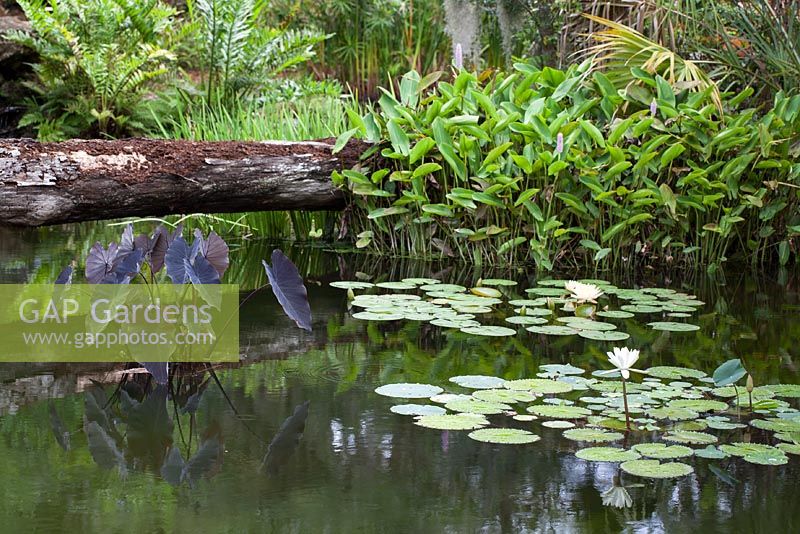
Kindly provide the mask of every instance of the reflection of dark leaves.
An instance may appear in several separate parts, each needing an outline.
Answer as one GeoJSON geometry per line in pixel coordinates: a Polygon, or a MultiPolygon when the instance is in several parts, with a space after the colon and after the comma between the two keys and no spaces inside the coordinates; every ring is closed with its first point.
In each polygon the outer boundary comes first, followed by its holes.
{"type": "Polygon", "coordinates": [[[262,467],[265,468],[268,474],[272,475],[276,474],[280,466],[287,461],[292,454],[299,443],[304,431],[309,409],[310,401],[307,401],[295,408],[294,413],[283,422],[278,432],[269,444],[267,452],[262,463],[262,467]]]}
{"type": "Polygon", "coordinates": [[[188,481],[191,487],[201,478],[211,472],[222,459],[222,449],[219,437],[215,435],[203,441],[196,453],[189,459],[184,468],[182,474],[182,480],[188,481]]]}
{"type": "Polygon", "coordinates": [[[182,476],[185,465],[183,458],[177,446],[172,446],[169,451],[160,470],[161,475],[170,485],[177,486],[182,482],[182,476]]]}
{"type": "Polygon", "coordinates": [[[106,399],[105,392],[100,388],[91,388],[85,393],[84,400],[85,416],[88,421],[92,422],[96,422],[105,429],[110,429],[110,421],[107,412],[103,409],[106,399]]]}
{"type": "Polygon", "coordinates": [[[738,484],[739,480],[734,477],[729,473],[720,468],[713,464],[709,464],[708,467],[711,472],[724,483],[732,487],[738,484]]]}
{"type": "Polygon", "coordinates": [[[94,460],[101,468],[108,469],[115,467],[119,469],[120,475],[124,476],[127,471],[124,457],[113,438],[95,421],[87,421],[84,426],[90,452],[94,460]]]}
{"type": "Polygon", "coordinates": [[[262,261],[273,292],[285,312],[300,328],[311,331],[312,316],[305,286],[297,268],[280,250],[276,249],[272,254],[272,265],[267,264],[265,260],[262,261]]]}
{"type": "Polygon", "coordinates": [[[206,380],[198,388],[196,392],[189,396],[181,411],[183,414],[196,412],[203,394],[208,386],[209,382],[210,381],[206,380]]]}
{"type": "Polygon", "coordinates": [[[139,401],[143,400],[144,396],[144,390],[142,386],[137,382],[133,380],[126,380],[121,387],[121,389],[127,392],[131,399],[139,401]]]}
{"type": "Polygon", "coordinates": [[[56,285],[67,285],[72,282],[73,270],[73,266],[69,265],[63,269],[58,276],[55,282],[56,285]]]}
{"type": "Polygon", "coordinates": [[[167,387],[159,384],[154,391],[149,394],[143,402],[136,406],[132,406],[128,414],[128,420],[127,433],[129,449],[132,454],[137,457],[148,458],[156,465],[160,465],[167,448],[172,444],[173,423],[168,414],[167,405],[167,387]]]}
{"type": "Polygon", "coordinates": [[[48,405],[50,418],[51,427],[57,441],[61,448],[66,451],[70,449],[70,434],[57,412],[54,404],[51,400],[48,405]]]}
{"type": "Polygon", "coordinates": [[[131,397],[125,389],[121,389],[119,394],[120,402],[120,410],[124,418],[128,419],[127,418],[131,411],[136,409],[140,405],[139,401],[131,397]]]}
{"type": "Polygon", "coordinates": [[[153,377],[157,384],[162,385],[166,385],[168,382],[169,369],[168,362],[140,362],[153,377]]]}

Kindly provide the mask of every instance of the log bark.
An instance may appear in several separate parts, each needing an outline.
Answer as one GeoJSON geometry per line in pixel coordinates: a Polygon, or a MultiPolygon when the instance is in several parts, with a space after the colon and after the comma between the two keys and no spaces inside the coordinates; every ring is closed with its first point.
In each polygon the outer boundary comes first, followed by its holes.
{"type": "Polygon", "coordinates": [[[368,144],[353,140],[340,153],[332,154],[333,140],[298,142],[199,142],[166,140],[132,139],[109,141],[75,140],[58,143],[39,143],[29,139],[0,140],[0,224],[33,226],[133,216],[153,216],[181,213],[220,213],[245,211],[294,210],[335,210],[344,207],[344,196],[330,181],[332,171],[355,166],[368,144]]]}

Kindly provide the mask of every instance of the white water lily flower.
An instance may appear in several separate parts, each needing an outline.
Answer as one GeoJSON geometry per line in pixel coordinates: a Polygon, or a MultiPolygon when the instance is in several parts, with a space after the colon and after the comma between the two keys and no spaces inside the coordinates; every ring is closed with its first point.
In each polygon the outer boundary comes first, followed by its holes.
{"type": "Polygon", "coordinates": [[[642,372],[631,368],[639,358],[640,350],[633,349],[614,347],[612,352],[607,352],[609,362],[617,368],[624,379],[628,379],[630,376],[630,370],[642,372]]]}
{"type": "Polygon", "coordinates": [[[605,506],[610,506],[618,508],[623,508],[632,507],[632,499],[625,487],[619,486],[613,486],[602,493],[602,504],[605,506]]]}
{"type": "Polygon", "coordinates": [[[595,303],[598,298],[605,293],[596,285],[583,283],[575,281],[569,281],[565,283],[565,288],[571,293],[573,298],[580,302],[588,302],[595,303]]]}

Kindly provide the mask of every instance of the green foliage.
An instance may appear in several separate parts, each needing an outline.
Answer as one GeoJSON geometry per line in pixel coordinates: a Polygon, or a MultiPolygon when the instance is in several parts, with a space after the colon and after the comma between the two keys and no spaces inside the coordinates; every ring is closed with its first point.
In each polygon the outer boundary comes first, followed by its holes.
{"type": "Polygon", "coordinates": [[[278,78],[314,57],[314,47],[330,37],[311,28],[293,29],[267,27],[260,18],[267,4],[266,0],[191,0],[187,5],[190,26],[196,30],[198,60],[205,77],[205,97],[207,104],[218,101],[231,103],[233,99],[253,96],[268,89],[287,90],[280,87],[287,82],[278,78]]]}
{"type": "Polygon", "coordinates": [[[351,193],[356,207],[351,225],[352,233],[372,232],[367,247],[423,256],[456,256],[476,262],[530,260],[549,270],[558,259],[619,264],[631,257],[662,261],[685,261],[715,267],[733,254],[759,261],[778,259],[785,264],[795,255],[790,240],[799,232],[798,195],[800,188],[800,96],[777,95],[773,107],[763,115],[740,105],[750,92],[720,94],[723,113],[719,112],[712,87],[700,92],[675,91],[664,78],[633,68],[632,73],[642,84],[621,92],[600,72],[590,75],[588,62],[563,71],[518,63],[510,74],[478,75],[465,71],[431,89],[437,75],[421,78],[415,71],[404,75],[397,92],[384,91],[376,108],[363,115],[350,113],[352,128],[340,137],[338,145],[355,134],[377,144],[359,168],[336,173],[333,180],[351,193]]]}
{"type": "Polygon", "coordinates": [[[158,0],[135,2],[127,0],[20,0],[19,4],[30,22],[32,32],[11,31],[5,34],[6,39],[31,48],[40,58],[33,68],[36,78],[29,86],[34,93],[20,126],[34,125],[41,140],[57,140],[76,136],[123,135],[143,130],[143,101],[156,82],[169,73],[174,60],[171,28],[174,24],[176,11],[158,0]]]}

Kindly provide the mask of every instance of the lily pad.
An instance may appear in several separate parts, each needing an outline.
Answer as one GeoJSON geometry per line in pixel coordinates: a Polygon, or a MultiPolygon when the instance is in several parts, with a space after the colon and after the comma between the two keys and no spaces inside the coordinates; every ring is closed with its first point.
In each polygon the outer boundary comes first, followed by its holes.
{"type": "Polygon", "coordinates": [[[605,310],[603,311],[598,311],[596,314],[597,316],[607,318],[622,319],[626,319],[634,317],[635,315],[634,313],[622,310],[605,310]]]}
{"type": "Polygon", "coordinates": [[[558,297],[562,296],[566,294],[566,290],[552,287],[536,287],[524,290],[530,294],[545,297],[558,297]]]}
{"type": "Polygon", "coordinates": [[[409,290],[416,289],[416,285],[410,283],[400,282],[381,282],[374,284],[379,288],[395,290],[409,290]]]}
{"type": "Polygon", "coordinates": [[[759,419],[751,420],[750,425],[756,428],[777,432],[787,433],[796,432],[800,432],[800,420],[791,420],[776,418],[765,419],[767,420],[759,419]]]}
{"type": "Polygon", "coordinates": [[[575,329],[568,326],[554,325],[546,325],[540,326],[536,325],[525,328],[527,331],[538,334],[560,336],[577,335],[579,332],[575,329]]]}
{"type": "Polygon", "coordinates": [[[576,426],[573,422],[564,420],[560,420],[550,420],[542,422],[542,426],[549,428],[556,429],[564,429],[573,428],[576,426]]]}
{"type": "Polygon", "coordinates": [[[578,450],[575,454],[576,457],[586,461],[601,462],[623,462],[635,460],[641,457],[636,451],[613,447],[601,447],[590,447],[578,450]]]}
{"type": "Polygon", "coordinates": [[[403,415],[419,416],[428,415],[442,415],[446,413],[445,409],[438,406],[417,404],[404,404],[400,405],[391,406],[390,411],[396,414],[403,415]]]}
{"type": "Polygon", "coordinates": [[[629,304],[619,307],[624,311],[635,313],[646,314],[658,313],[662,311],[662,308],[659,306],[654,306],[639,304],[629,304]]]}
{"type": "Polygon", "coordinates": [[[476,326],[462,327],[460,330],[465,333],[476,335],[494,337],[499,337],[512,336],[516,334],[516,330],[510,328],[498,326],[493,326],[482,325],[476,326]]]}
{"type": "Polygon", "coordinates": [[[498,290],[494,288],[490,287],[479,286],[479,287],[470,288],[470,292],[474,295],[482,297],[495,298],[502,298],[502,293],[498,290]]]}
{"type": "Polygon", "coordinates": [[[796,455],[800,455],[800,444],[792,443],[779,443],[776,447],[785,453],[796,455]]]}
{"type": "Polygon", "coordinates": [[[440,387],[428,384],[410,383],[395,383],[381,386],[375,389],[375,393],[384,396],[396,398],[429,398],[445,391],[440,387]]]}
{"type": "Polygon", "coordinates": [[[368,282],[356,281],[335,281],[328,284],[332,287],[342,289],[351,289],[356,290],[373,288],[374,284],[368,282]]]}
{"type": "Polygon", "coordinates": [[[769,445],[757,443],[736,442],[728,444],[719,445],[720,450],[732,456],[743,457],[754,454],[759,454],[781,452],[780,450],[769,445]]]}
{"type": "Polygon", "coordinates": [[[473,397],[469,396],[471,395],[462,394],[443,393],[430,397],[431,402],[432,401],[440,404],[444,404],[458,400],[468,400],[473,397]]]}
{"type": "Polygon", "coordinates": [[[483,375],[460,375],[449,378],[449,381],[466,388],[473,389],[492,389],[502,387],[507,380],[498,377],[483,375]]]}
{"type": "Polygon", "coordinates": [[[717,442],[717,436],[703,432],[684,430],[676,430],[668,433],[662,437],[666,441],[681,443],[698,444],[712,444],[717,442]]]}
{"type": "Polygon", "coordinates": [[[723,459],[728,457],[729,455],[716,447],[712,445],[708,445],[705,449],[694,449],[694,455],[701,458],[708,459],[723,459]]]}
{"type": "Polygon", "coordinates": [[[662,407],[649,410],[645,414],[656,419],[668,419],[672,421],[684,421],[696,419],[700,416],[699,413],[689,409],[676,407],[662,407]]]}
{"type": "Polygon", "coordinates": [[[786,453],[782,450],[777,448],[773,451],[768,451],[751,453],[744,456],[744,460],[750,463],[761,465],[783,465],[789,462],[786,453]]]}
{"type": "Polygon", "coordinates": [[[727,410],[728,406],[726,403],[719,401],[704,399],[677,399],[669,402],[667,406],[675,408],[684,408],[698,412],[721,411],[727,410]]]}
{"type": "Polygon", "coordinates": [[[548,323],[548,320],[541,317],[530,315],[520,315],[518,316],[511,316],[506,318],[505,321],[512,324],[527,325],[540,325],[548,323]]]}
{"type": "Polygon", "coordinates": [[[527,407],[527,411],[541,417],[544,417],[556,419],[569,419],[584,418],[592,414],[591,410],[577,406],[559,405],[535,405],[527,407]]]}
{"type": "Polygon", "coordinates": [[[775,396],[787,398],[800,398],[800,385],[794,384],[773,384],[771,385],[762,386],[766,389],[772,392],[775,396]]]}
{"type": "Polygon", "coordinates": [[[645,457],[655,459],[673,459],[693,456],[693,451],[691,448],[679,445],[673,445],[669,446],[662,443],[644,443],[632,446],[632,448],[645,457]]]}
{"type": "Polygon", "coordinates": [[[504,382],[504,387],[514,390],[527,390],[539,394],[555,394],[566,393],[573,390],[571,385],[565,382],[546,379],[524,379],[504,382]]]}
{"type": "Polygon", "coordinates": [[[372,311],[365,311],[361,312],[353,313],[352,317],[357,319],[371,321],[396,321],[404,319],[403,313],[380,313],[372,311]]]}
{"type": "Polygon", "coordinates": [[[622,433],[599,429],[593,428],[579,428],[577,429],[571,429],[564,431],[563,436],[568,439],[575,441],[594,442],[608,442],[620,440],[625,436],[622,433]]]}
{"type": "Polygon", "coordinates": [[[525,430],[510,428],[484,428],[471,432],[468,436],[477,441],[496,444],[526,444],[533,443],[540,440],[540,436],[525,430]]]}
{"type": "Polygon", "coordinates": [[[482,389],[473,393],[473,397],[479,400],[498,403],[533,402],[537,397],[529,391],[502,389],[482,389]]]}
{"type": "Polygon", "coordinates": [[[426,285],[440,284],[440,281],[432,278],[405,278],[400,281],[408,284],[412,284],[417,286],[426,285]]]}
{"type": "Polygon", "coordinates": [[[503,286],[507,287],[516,286],[517,282],[513,280],[507,279],[483,279],[481,282],[481,286],[503,286]]]}
{"type": "Polygon", "coordinates": [[[449,410],[457,412],[478,414],[485,415],[492,415],[499,414],[512,409],[508,404],[493,402],[482,401],[477,399],[470,399],[468,400],[457,400],[446,404],[445,407],[449,410]]]}
{"type": "Polygon", "coordinates": [[[585,373],[584,369],[574,366],[570,364],[544,364],[539,366],[539,368],[546,372],[561,375],[580,375],[585,373]]]}
{"type": "Polygon", "coordinates": [[[693,369],[684,367],[662,366],[654,366],[646,370],[646,372],[649,376],[667,379],[680,380],[678,379],[691,378],[698,379],[706,376],[706,373],[693,369]]]}
{"type": "Polygon", "coordinates": [[[628,474],[645,478],[661,479],[682,477],[693,473],[693,468],[689,465],[678,462],[661,463],[657,460],[639,459],[641,460],[632,460],[621,464],[620,468],[628,474]]]}
{"type": "Polygon", "coordinates": [[[616,331],[602,331],[581,329],[578,333],[579,336],[588,339],[598,341],[606,341],[610,342],[627,340],[631,337],[628,333],[616,331]]]}
{"type": "Polygon", "coordinates": [[[687,332],[700,330],[700,326],[687,323],[672,322],[666,321],[659,322],[652,322],[647,324],[655,330],[675,332],[687,332]]]}
{"type": "Polygon", "coordinates": [[[416,420],[414,424],[427,428],[442,430],[473,430],[488,425],[489,421],[484,416],[475,414],[465,413],[459,414],[431,415],[420,416],[416,420]]]}

